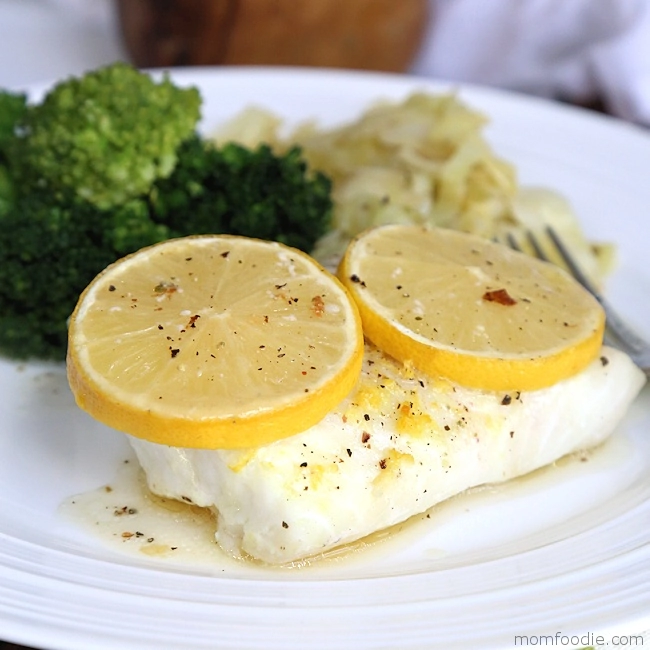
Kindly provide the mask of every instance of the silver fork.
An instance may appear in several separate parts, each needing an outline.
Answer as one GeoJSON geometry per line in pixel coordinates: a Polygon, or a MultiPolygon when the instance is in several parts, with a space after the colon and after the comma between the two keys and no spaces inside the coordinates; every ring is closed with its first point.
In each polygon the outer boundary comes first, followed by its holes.
{"type": "MultiPolygon", "coordinates": [[[[570,272],[583,287],[591,293],[602,306],[606,316],[606,322],[605,343],[619,349],[628,354],[635,364],[643,370],[647,377],[650,377],[650,344],[639,336],[617,313],[578,266],[565,245],[557,234],[551,227],[546,227],[546,233],[570,272]]],[[[536,256],[545,261],[551,261],[541,245],[538,239],[532,232],[528,231],[525,236],[536,256]]],[[[507,244],[514,249],[521,252],[522,248],[511,232],[506,236],[507,244]]]]}

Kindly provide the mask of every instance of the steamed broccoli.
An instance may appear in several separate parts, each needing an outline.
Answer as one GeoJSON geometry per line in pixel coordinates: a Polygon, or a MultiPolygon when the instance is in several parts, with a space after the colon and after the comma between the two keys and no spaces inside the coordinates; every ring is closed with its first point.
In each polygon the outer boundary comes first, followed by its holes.
{"type": "Polygon", "coordinates": [[[16,126],[27,110],[27,96],[23,93],[14,93],[7,91],[0,91],[0,162],[4,162],[5,156],[5,148],[8,142],[14,138],[16,126]]]}
{"type": "Polygon", "coordinates": [[[13,182],[11,174],[7,166],[7,146],[14,140],[17,125],[27,110],[27,96],[23,93],[14,93],[7,91],[0,91],[0,216],[8,210],[14,198],[13,182]]]}
{"type": "Polygon", "coordinates": [[[20,199],[0,221],[0,353],[17,358],[64,359],[67,334],[66,322],[81,291],[97,272],[113,261],[116,257],[109,247],[102,245],[104,222],[96,217],[95,210],[89,203],[66,206],[52,204],[43,194],[38,193],[20,199]]]}
{"type": "Polygon", "coordinates": [[[196,88],[178,88],[166,77],[159,82],[126,64],[118,63],[98,69],[79,78],[72,78],[58,84],[47,94],[42,102],[29,108],[18,122],[19,135],[9,149],[10,163],[17,177],[17,182],[32,189],[45,189],[53,194],[69,191],[76,198],[87,201],[101,208],[108,208],[148,191],[156,179],[169,175],[176,164],[176,151],[181,142],[194,133],[200,114],[200,95],[196,88]]]}
{"type": "Polygon", "coordinates": [[[135,79],[146,75],[118,64],[76,80],[64,81],[51,92],[58,99],[15,111],[13,129],[5,112],[8,156],[5,165],[0,157],[0,353],[15,358],[64,359],[67,345],[67,320],[85,286],[109,263],[142,247],[170,238],[192,234],[225,232],[283,241],[308,251],[329,226],[332,207],[330,181],[320,173],[310,173],[297,148],[279,156],[264,145],[253,151],[233,144],[219,149],[192,130],[197,116],[191,94],[143,79],[139,85],[135,79]],[[76,103],[85,108],[76,128],[71,107],[76,103]],[[124,105],[132,106],[131,120],[122,115],[124,105]],[[120,92],[131,93],[131,99],[115,99],[120,92]]]}
{"type": "Polygon", "coordinates": [[[275,154],[268,145],[262,145],[252,150],[233,143],[218,148],[196,137],[185,142],[179,152],[179,162],[172,175],[156,184],[150,200],[155,219],[168,225],[175,235],[222,232],[278,241],[309,252],[317,239],[329,229],[332,208],[331,181],[321,173],[310,174],[299,148],[295,147],[281,155],[275,154]]]}

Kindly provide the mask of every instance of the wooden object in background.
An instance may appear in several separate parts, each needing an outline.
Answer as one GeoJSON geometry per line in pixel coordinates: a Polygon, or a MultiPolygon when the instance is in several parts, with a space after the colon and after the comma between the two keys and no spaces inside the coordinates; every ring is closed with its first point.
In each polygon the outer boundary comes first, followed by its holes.
{"type": "Polygon", "coordinates": [[[427,26],[428,0],[116,0],[124,42],[134,64],[140,67],[161,67],[195,65],[289,65],[333,67],[400,72],[406,70],[417,51],[427,26]]]}

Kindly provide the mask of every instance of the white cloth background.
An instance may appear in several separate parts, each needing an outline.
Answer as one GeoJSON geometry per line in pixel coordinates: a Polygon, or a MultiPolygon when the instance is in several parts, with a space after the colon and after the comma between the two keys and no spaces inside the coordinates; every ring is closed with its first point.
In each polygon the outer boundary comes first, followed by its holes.
{"type": "MultiPolygon", "coordinates": [[[[555,98],[589,101],[595,98],[602,100],[611,112],[625,119],[650,125],[650,0],[430,0],[433,19],[421,51],[411,69],[412,73],[447,80],[485,84],[555,98]]],[[[119,34],[112,0],[0,0],[0,87],[19,88],[33,83],[79,73],[110,61],[128,59],[119,34]]]]}
{"type": "Polygon", "coordinates": [[[570,99],[580,102],[601,99],[612,113],[629,120],[650,125],[650,0],[430,0],[433,18],[426,41],[412,69],[415,73],[450,80],[485,84],[555,98],[570,99]]]}
{"type": "Polygon", "coordinates": [[[126,60],[127,56],[122,44],[113,7],[112,0],[0,0],[0,87],[18,89],[37,83],[79,74],[94,67],[117,60],[126,60]]]}

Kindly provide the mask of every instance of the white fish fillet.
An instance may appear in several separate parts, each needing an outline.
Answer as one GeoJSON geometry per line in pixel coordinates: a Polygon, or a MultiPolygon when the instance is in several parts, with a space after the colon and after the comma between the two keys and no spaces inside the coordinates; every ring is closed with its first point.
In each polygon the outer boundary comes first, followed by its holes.
{"type": "Polygon", "coordinates": [[[552,462],[569,453],[597,445],[611,433],[646,380],[625,354],[609,348],[582,373],[549,388],[532,392],[497,393],[463,388],[444,380],[428,378],[405,367],[367,345],[362,377],[351,395],[317,425],[302,433],[260,448],[241,450],[202,450],[168,447],[130,437],[151,489],[156,494],[190,501],[217,510],[216,540],[228,553],[246,554],[267,563],[280,564],[311,556],[401,522],[470,487],[514,478],[552,462]]]}

